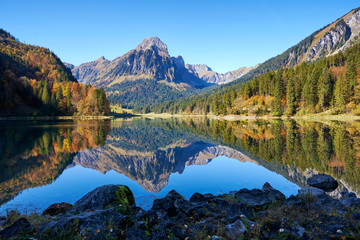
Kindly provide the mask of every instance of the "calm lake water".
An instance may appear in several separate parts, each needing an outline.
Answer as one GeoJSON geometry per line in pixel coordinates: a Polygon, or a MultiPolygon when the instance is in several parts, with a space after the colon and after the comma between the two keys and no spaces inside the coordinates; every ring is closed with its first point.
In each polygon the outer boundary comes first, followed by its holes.
{"type": "Polygon", "coordinates": [[[146,209],[150,208],[154,199],[165,196],[173,188],[188,199],[194,192],[219,194],[243,188],[261,188],[264,183],[268,182],[287,196],[295,194],[300,187],[306,186],[306,177],[315,172],[330,174],[340,182],[339,192],[346,189],[359,194],[360,186],[360,122],[355,122],[344,124],[333,122],[326,123],[283,121],[244,121],[232,122],[202,119],[194,119],[121,119],[109,121],[68,121],[36,122],[26,121],[0,122],[0,214],[15,208],[24,212],[41,211],[53,203],[58,202],[74,203],[88,192],[99,186],[106,184],[123,184],[129,186],[134,194],[137,205],[146,209]]]}

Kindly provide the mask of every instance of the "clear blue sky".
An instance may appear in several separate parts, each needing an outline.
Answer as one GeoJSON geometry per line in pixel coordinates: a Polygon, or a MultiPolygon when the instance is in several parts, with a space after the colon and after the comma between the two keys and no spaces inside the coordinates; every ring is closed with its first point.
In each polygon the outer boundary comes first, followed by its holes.
{"type": "Polygon", "coordinates": [[[242,66],[252,66],[278,54],[295,44],[318,29],[330,23],[355,8],[360,7],[360,0],[304,0],[300,1],[284,0],[236,0],[232,1],[228,0],[215,1],[209,0],[162,0],[92,1],[18,0],[0,0],[0,27],[9,32],[21,41],[31,44],[47,47],[53,51],[64,61],[77,65],[81,63],[91,61],[103,56],[111,60],[134,48],[145,38],[151,36],[157,36],[168,45],[169,53],[173,56],[182,55],[186,63],[204,63],[219,72],[234,70],[242,66]]]}

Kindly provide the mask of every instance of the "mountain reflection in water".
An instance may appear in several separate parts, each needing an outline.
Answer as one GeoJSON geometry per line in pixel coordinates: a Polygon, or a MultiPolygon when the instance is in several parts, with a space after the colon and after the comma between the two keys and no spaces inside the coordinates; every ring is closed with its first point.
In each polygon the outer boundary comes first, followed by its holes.
{"type": "Polygon", "coordinates": [[[35,192],[42,191],[41,195],[49,200],[34,208],[42,209],[57,200],[50,197],[49,192],[65,201],[74,202],[80,196],[70,196],[71,181],[66,181],[65,178],[81,182],[78,188],[96,187],[101,183],[128,184],[139,201],[145,196],[154,198],[164,195],[169,186],[178,190],[183,189],[185,195],[191,195],[195,191],[205,190],[215,193],[221,191],[237,190],[241,187],[261,187],[244,181],[244,174],[240,168],[251,168],[254,175],[253,183],[257,177],[263,181],[275,181],[277,173],[282,176],[278,188],[289,194],[296,194],[297,187],[290,186],[288,180],[301,187],[306,186],[306,177],[310,174],[318,172],[330,174],[340,182],[339,192],[345,189],[359,193],[360,124],[356,122],[344,124],[333,122],[328,124],[312,122],[276,121],[243,121],[233,122],[203,119],[173,119],[143,119],[104,121],[35,123],[9,123],[1,124],[0,131],[0,196],[1,212],[17,203],[30,201],[35,192]],[[200,177],[211,178],[215,176],[219,178],[218,182],[227,185],[222,187],[211,181],[203,182],[200,177]],[[80,169],[92,169],[106,175],[104,180],[101,176],[95,177],[96,172],[80,169]],[[220,160],[206,168],[201,166],[206,165],[215,158],[220,160]],[[219,156],[237,160],[230,164],[219,156]],[[188,171],[186,167],[199,164],[199,169],[195,168],[188,171]],[[260,177],[263,167],[269,170],[260,177]],[[254,165],[238,165],[250,161],[254,165]],[[209,172],[215,165],[218,172],[209,172]],[[186,171],[196,176],[191,176],[186,171]],[[233,178],[227,177],[232,174],[233,178]]]}

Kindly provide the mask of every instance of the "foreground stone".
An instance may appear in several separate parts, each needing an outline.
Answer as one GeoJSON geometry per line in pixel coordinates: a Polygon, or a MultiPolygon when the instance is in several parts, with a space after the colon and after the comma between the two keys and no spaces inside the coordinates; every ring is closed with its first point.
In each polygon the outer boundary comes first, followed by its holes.
{"type": "Polygon", "coordinates": [[[338,186],[338,182],[331,176],[324,174],[317,174],[307,179],[307,181],[308,185],[321,189],[327,192],[331,192],[335,190],[338,186]]]}
{"type": "MultiPolygon", "coordinates": [[[[298,195],[287,198],[280,192],[272,188],[270,184],[265,183],[262,189],[243,189],[226,194],[218,195],[196,193],[188,200],[175,191],[171,191],[163,198],[155,200],[151,209],[146,211],[134,205],[134,198],[130,190],[126,186],[116,185],[108,185],[97,188],[84,196],[69,211],[60,213],[41,224],[33,231],[28,231],[36,239],[155,239],[276,239],[335,239],[358,238],[360,214],[360,200],[352,193],[348,193],[339,200],[332,198],[319,188],[307,188],[299,191],[298,195]]],[[[0,234],[6,234],[16,227],[16,223],[0,232],[0,234]]],[[[13,230],[13,234],[22,234],[13,230]]]]}
{"type": "Polygon", "coordinates": [[[43,215],[46,215],[55,216],[68,211],[71,209],[72,209],[73,205],[68,203],[62,202],[64,203],[57,203],[50,205],[45,211],[44,209],[43,215]]]}
{"type": "Polygon", "coordinates": [[[27,219],[23,218],[20,218],[20,219],[16,221],[10,226],[1,231],[0,232],[0,237],[4,239],[9,239],[17,237],[23,236],[33,231],[33,226],[29,223],[27,219]]]}

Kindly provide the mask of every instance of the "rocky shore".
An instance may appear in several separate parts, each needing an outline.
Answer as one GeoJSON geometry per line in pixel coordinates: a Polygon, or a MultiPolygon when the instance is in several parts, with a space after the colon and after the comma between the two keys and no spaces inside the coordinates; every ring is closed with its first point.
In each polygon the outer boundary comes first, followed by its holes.
{"type": "Polygon", "coordinates": [[[53,204],[40,215],[32,216],[12,216],[0,217],[0,238],[5,239],[19,238],[24,239],[360,239],[360,200],[353,193],[343,192],[338,200],[333,198],[326,193],[334,190],[337,186],[337,182],[328,176],[320,174],[308,180],[308,184],[316,187],[300,189],[298,195],[286,198],[281,192],[271,187],[269,183],[265,183],[262,189],[243,189],[220,195],[204,194],[196,193],[188,200],[175,191],[171,191],[163,198],[155,200],[151,209],[146,211],[136,206],[133,194],[127,186],[119,185],[106,185],[95,189],[87,194],[73,205],[66,203],[53,204]]]}

